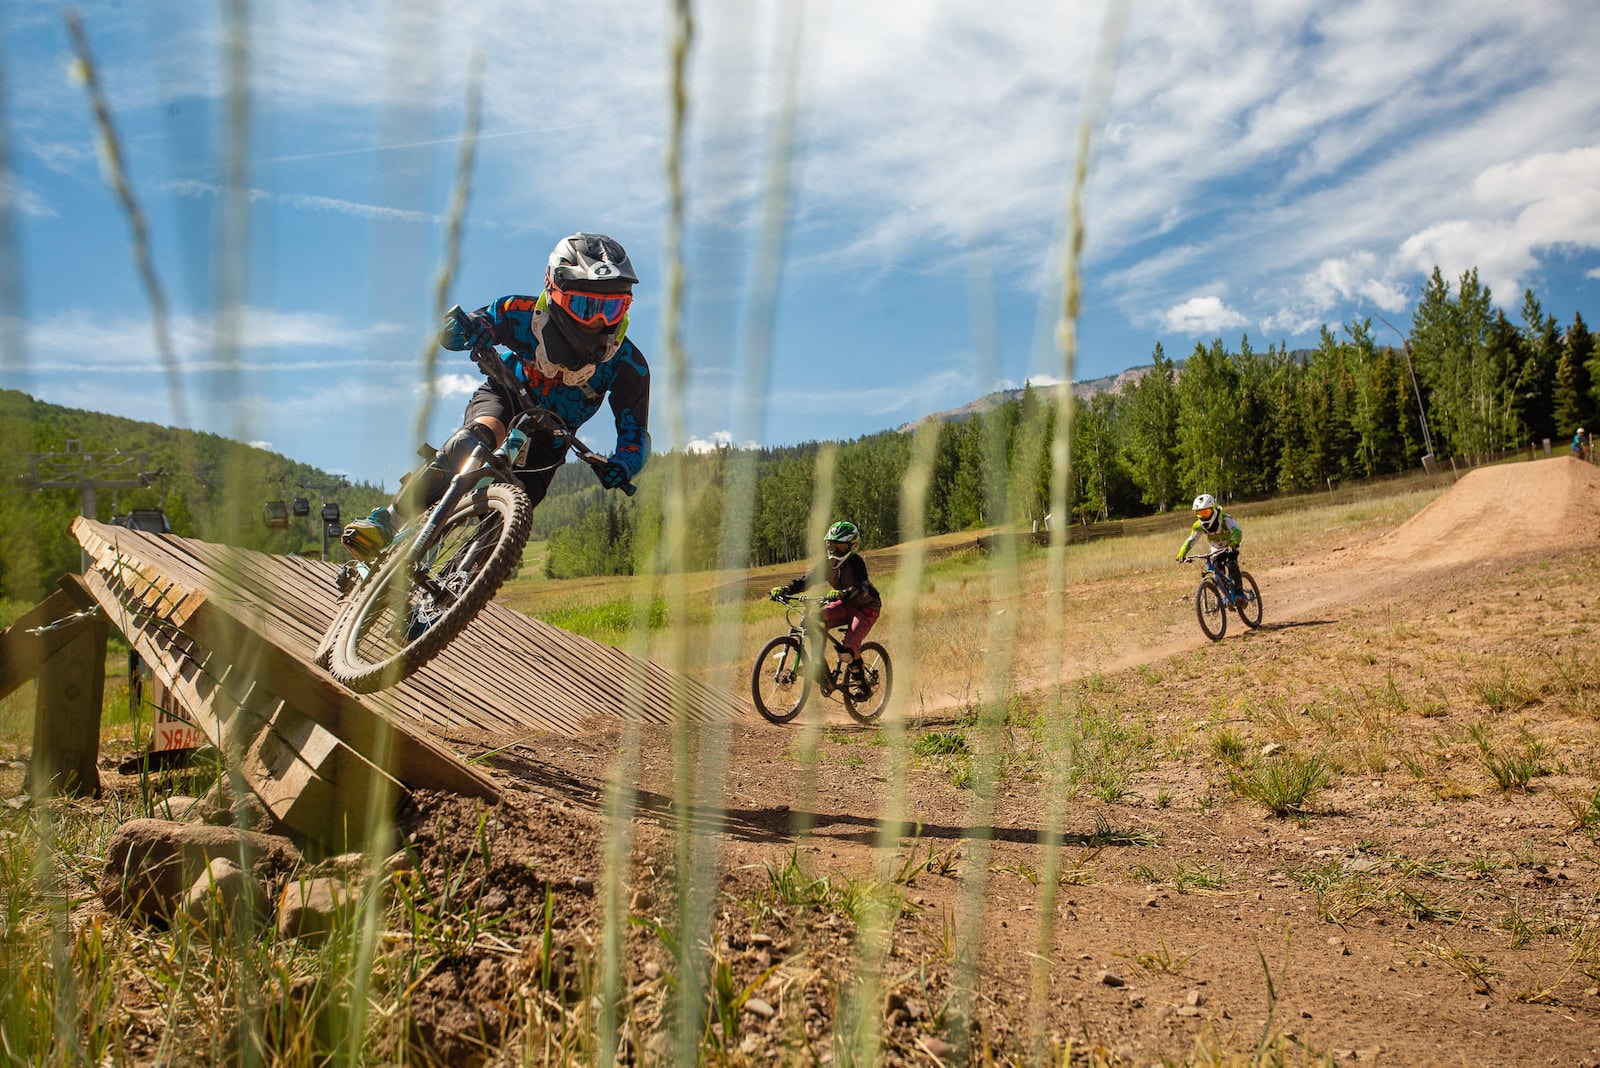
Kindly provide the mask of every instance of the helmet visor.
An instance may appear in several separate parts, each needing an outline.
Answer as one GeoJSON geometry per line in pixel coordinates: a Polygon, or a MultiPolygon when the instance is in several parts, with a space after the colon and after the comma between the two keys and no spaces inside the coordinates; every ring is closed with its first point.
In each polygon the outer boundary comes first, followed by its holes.
{"type": "Polygon", "coordinates": [[[549,289],[551,302],[562,308],[579,323],[588,326],[614,326],[621,322],[630,307],[633,298],[632,294],[606,294],[560,289],[553,286],[549,289]]]}
{"type": "Polygon", "coordinates": [[[1202,520],[1208,520],[1212,518],[1216,511],[1215,507],[1207,507],[1195,510],[1197,517],[1202,520]]]}
{"type": "Polygon", "coordinates": [[[831,558],[836,559],[841,559],[849,555],[852,547],[852,543],[845,541],[828,541],[826,544],[827,555],[831,558]]]}

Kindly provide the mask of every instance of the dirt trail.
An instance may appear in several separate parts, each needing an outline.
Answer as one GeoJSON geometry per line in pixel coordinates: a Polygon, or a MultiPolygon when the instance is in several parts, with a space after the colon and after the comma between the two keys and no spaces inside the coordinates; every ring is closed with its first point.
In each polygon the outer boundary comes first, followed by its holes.
{"type": "MultiPolygon", "coordinates": [[[[1112,792],[1086,778],[1062,800],[1063,863],[1077,873],[1058,896],[1048,994],[1034,999],[1047,798],[1026,725],[1008,728],[1006,757],[1018,766],[981,799],[945,758],[911,758],[905,777],[906,828],[889,855],[877,848],[897,775],[881,733],[830,716],[826,732],[771,727],[753,715],[716,736],[717,801],[696,813],[719,857],[718,932],[738,983],[754,983],[775,1018],[742,1020],[740,1043],[753,1062],[781,1062],[800,1029],[825,1050],[833,978],[858,968],[850,924],[825,910],[748,911],[769,889],[769,873],[795,862],[809,875],[877,879],[920,848],[930,867],[903,886],[915,909],[898,921],[891,972],[898,976],[883,1027],[887,1064],[935,1064],[948,1030],[927,1011],[950,992],[947,963],[967,887],[982,886],[980,1023],[1002,1059],[1024,1057],[1029,1020],[1103,1064],[1243,1063],[1272,1034],[1295,1059],[1377,1064],[1600,1065],[1600,861],[1593,832],[1576,829],[1562,799],[1600,791],[1600,668],[1591,642],[1600,620],[1600,470],[1565,457],[1472,471],[1407,522],[1371,540],[1319,554],[1312,536],[1288,565],[1253,567],[1268,609],[1264,628],[1210,645],[1187,610],[1173,611],[1170,567],[1122,581],[1101,600],[1172,617],[1138,643],[1118,643],[1118,620],[1086,620],[1077,637],[1103,681],[1086,695],[1106,722],[1155,739],[1141,757],[1095,748],[1071,757],[1091,774],[1116,766],[1127,778],[1112,792]],[[1274,818],[1230,789],[1217,741],[1235,734],[1241,765],[1275,748],[1326,755],[1339,769],[1304,819],[1274,818]],[[1477,728],[1510,754],[1523,738],[1542,738],[1549,768],[1520,792],[1497,789],[1470,738],[1477,728]],[[1539,683],[1513,677],[1533,664],[1549,666],[1539,683]],[[1484,703],[1509,692],[1521,695],[1509,711],[1484,703]],[[1106,828],[1132,837],[1102,843],[1106,828]]],[[[617,723],[597,723],[589,735],[531,739],[489,759],[509,785],[508,802],[594,819],[622,737],[617,723]]],[[[634,824],[641,850],[666,850],[665,834],[679,819],[672,736],[649,726],[639,741],[634,824]]],[[[976,733],[964,723],[922,707],[912,730],[976,733]]],[[[640,944],[630,966],[641,991],[660,981],[637,978],[653,948],[640,944]]]]}
{"type": "MultiPolygon", "coordinates": [[[[1466,572],[1499,568],[1583,546],[1600,547],[1600,467],[1565,456],[1526,463],[1514,463],[1470,470],[1456,484],[1407,521],[1371,543],[1331,547],[1329,552],[1282,567],[1254,571],[1267,607],[1265,626],[1270,630],[1312,623],[1338,606],[1382,597],[1433,572],[1466,572]]],[[[1206,645],[1190,617],[1174,628],[1171,640],[1155,647],[1135,650],[1105,665],[1107,669],[1127,668],[1206,645]]],[[[1230,617],[1230,633],[1242,625],[1230,617]]]]}

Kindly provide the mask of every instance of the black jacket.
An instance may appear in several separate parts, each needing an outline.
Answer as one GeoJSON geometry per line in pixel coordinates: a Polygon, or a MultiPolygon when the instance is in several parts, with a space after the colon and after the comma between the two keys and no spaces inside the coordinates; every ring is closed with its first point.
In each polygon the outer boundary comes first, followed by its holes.
{"type": "Polygon", "coordinates": [[[787,594],[795,594],[814,584],[825,582],[832,589],[839,591],[843,603],[854,609],[881,610],[882,602],[879,592],[869,580],[865,563],[858,553],[853,552],[835,565],[832,561],[826,560],[811,572],[792,581],[783,588],[787,594]]]}

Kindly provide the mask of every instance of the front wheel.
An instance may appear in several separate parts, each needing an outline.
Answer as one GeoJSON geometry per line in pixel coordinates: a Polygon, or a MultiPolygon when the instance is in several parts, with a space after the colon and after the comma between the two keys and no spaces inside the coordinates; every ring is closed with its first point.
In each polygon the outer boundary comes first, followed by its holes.
{"type": "Polygon", "coordinates": [[[1210,640],[1215,641],[1221,640],[1226,630],[1226,613],[1221,592],[1214,578],[1209,575],[1202,579],[1195,595],[1195,609],[1201,629],[1210,640]]]}
{"type": "Polygon", "coordinates": [[[864,724],[875,722],[880,716],[887,704],[892,688],[892,667],[886,650],[876,642],[865,642],[859,651],[858,660],[862,673],[860,682],[847,680],[842,689],[843,700],[847,711],[857,721],[864,724]]]}
{"type": "Polygon", "coordinates": [[[428,544],[407,545],[387,559],[361,588],[357,589],[329,651],[329,673],[356,692],[369,693],[400,682],[432,659],[470,623],[517,568],[530,529],[532,506],[521,487],[499,482],[471,492],[439,524],[428,544]]]}
{"type": "Polygon", "coordinates": [[[799,713],[807,698],[811,684],[802,642],[793,635],[780,635],[767,642],[755,659],[751,675],[751,689],[754,702],[761,715],[770,722],[780,724],[789,722],[799,713]]]}
{"type": "Polygon", "coordinates": [[[1257,584],[1249,573],[1241,571],[1240,576],[1241,591],[1236,606],[1239,616],[1248,628],[1255,629],[1259,627],[1262,619],[1263,608],[1257,584]]]}

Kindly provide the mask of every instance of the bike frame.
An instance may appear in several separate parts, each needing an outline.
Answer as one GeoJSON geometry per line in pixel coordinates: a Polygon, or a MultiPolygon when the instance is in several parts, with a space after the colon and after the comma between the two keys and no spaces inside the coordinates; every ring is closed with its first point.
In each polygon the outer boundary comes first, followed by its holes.
{"type": "Polygon", "coordinates": [[[814,626],[806,626],[810,620],[810,597],[794,596],[788,600],[800,603],[797,609],[792,602],[786,606],[786,619],[791,636],[798,637],[802,642],[809,655],[817,650],[817,644],[812,636],[813,632],[819,632],[835,651],[835,667],[832,671],[827,668],[825,658],[815,658],[818,665],[817,679],[825,696],[839,688],[836,673],[841,654],[845,647],[842,641],[829,629],[822,626],[820,618],[816,620],[814,626]],[[798,619],[791,618],[796,611],[800,614],[798,619]]]}
{"type": "MultiPolygon", "coordinates": [[[[442,519],[451,514],[468,490],[495,482],[513,482],[515,477],[511,467],[513,459],[520,453],[529,437],[520,425],[528,421],[528,413],[519,413],[502,444],[494,449],[479,443],[452,478],[440,500],[425,513],[420,524],[411,524],[397,532],[392,542],[376,557],[370,561],[352,560],[349,565],[359,576],[358,582],[364,582],[377,568],[397,551],[407,551],[410,544],[428,544],[442,519]]],[[[430,592],[448,597],[448,591],[429,583],[430,592]]]]}
{"type": "Polygon", "coordinates": [[[1236,599],[1238,591],[1234,587],[1231,580],[1225,571],[1215,566],[1214,558],[1227,550],[1215,550],[1199,558],[1203,561],[1203,575],[1209,575],[1214,578],[1224,596],[1230,601],[1236,599]]]}

